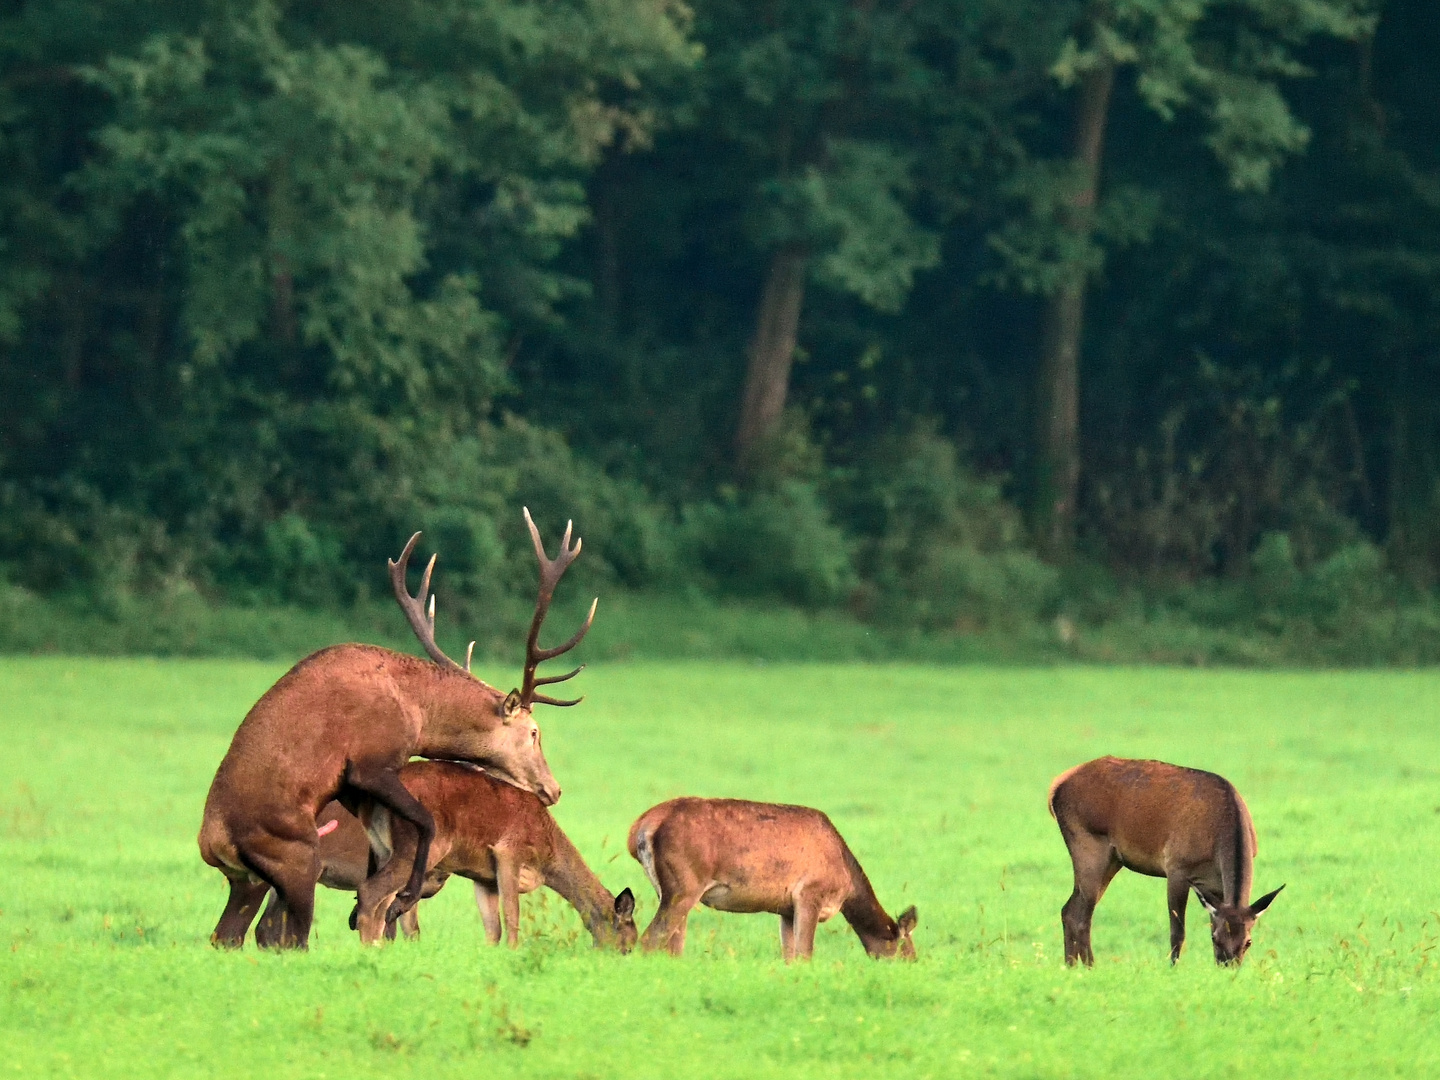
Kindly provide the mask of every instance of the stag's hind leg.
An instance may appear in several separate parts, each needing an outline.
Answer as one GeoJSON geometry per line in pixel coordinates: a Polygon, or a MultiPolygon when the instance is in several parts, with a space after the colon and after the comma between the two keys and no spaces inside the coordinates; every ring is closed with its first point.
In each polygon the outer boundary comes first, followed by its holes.
{"type": "Polygon", "coordinates": [[[1065,837],[1072,861],[1074,874],[1074,890],[1061,911],[1065,942],[1065,957],[1067,966],[1079,962],[1092,967],[1095,959],[1091,947],[1091,926],[1094,910],[1109,883],[1122,866],[1108,840],[1083,831],[1065,837]]]}
{"type": "Polygon", "coordinates": [[[267,834],[259,836],[243,846],[237,844],[242,861],[276,892],[272,921],[267,926],[263,938],[257,938],[257,943],[265,947],[307,949],[314,909],[314,894],[320,871],[320,862],[313,843],[297,840],[285,840],[267,834]]]}
{"type": "MultiPolygon", "coordinates": [[[[226,906],[209,940],[214,946],[226,948],[238,948],[242,946],[246,934],[270,887],[266,882],[226,875],[231,889],[226,906]]],[[[265,945],[260,936],[260,930],[257,926],[257,944],[265,945]]]]}

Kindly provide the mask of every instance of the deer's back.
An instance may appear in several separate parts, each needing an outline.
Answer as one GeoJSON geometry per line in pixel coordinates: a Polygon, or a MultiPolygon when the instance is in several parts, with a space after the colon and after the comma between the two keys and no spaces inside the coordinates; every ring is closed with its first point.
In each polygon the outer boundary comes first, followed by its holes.
{"type": "Polygon", "coordinates": [[[436,869],[463,874],[467,868],[489,867],[493,850],[502,845],[516,851],[528,865],[540,865],[549,860],[553,845],[554,820],[538,797],[497,779],[474,766],[452,761],[428,760],[408,763],[399,773],[403,784],[430,812],[435,821],[437,839],[443,838],[451,849],[436,869]]]}
{"type": "Polygon", "coordinates": [[[1127,866],[1142,872],[1164,875],[1166,863],[1198,863],[1215,858],[1217,841],[1235,835],[1237,825],[1253,834],[1244,805],[1230,783],[1215,774],[1156,761],[1105,757],[1083,764],[1056,778],[1050,793],[1050,808],[1067,837],[1080,832],[1108,839],[1127,866]]]}
{"type": "Polygon", "coordinates": [[[416,658],[373,646],[349,644],[323,649],[299,662],[258,700],[241,723],[212,783],[206,813],[225,813],[232,802],[252,811],[267,804],[308,809],[312,817],[338,790],[348,761],[393,762],[396,769],[409,758],[420,738],[424,714],[411,686],[425,664],[416,658]]]}
{"type": "Polygon", "coordinates": [[[717,887],[705,896],[705,903],[731,910],[776,910],[801,882],[840,893],[850,891],[851,875],[846,845],[826,815],[812,808],[726,799],[680,798],[655,807],[638,819],[630,834],[630,849],[637,859],[679,868],[701,883],[715,882],[717,887]]]}

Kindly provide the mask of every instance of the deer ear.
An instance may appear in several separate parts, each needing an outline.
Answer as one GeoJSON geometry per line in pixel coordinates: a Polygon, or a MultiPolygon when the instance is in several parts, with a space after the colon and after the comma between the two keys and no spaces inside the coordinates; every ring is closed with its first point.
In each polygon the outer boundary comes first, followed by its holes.
{"type": "Polygon", "coordinates": [[[631,888],[627,887],[615,898],[614,907],[616,915],[623,919],[628,919],[633,917],[635,901],[631,888]]]}
{"type": "Polygon", "coordinates": [[[1282,886],[1263,896],[1252,904],[1250,910],[1251,915],[1257,918],[1264,912],[1283,889],[1286,886],[1282,886]]]}
{"type": "Polygon", "coordinates": [[[912,905],[903,912],[902,912],[897,921],[898,933],[902,937],[911,933],[917,925],[918,919],[916,908],[912,905]]]}
{"type": "Polygon", "coordinates": [[[1212,917],[1216,914],[1216,906],[1201,892],[1199,888],[1194,888],[1195,894],[1201,904],[1212,917]]]}
{"type": "Polygon", "coordinates": [[[513,689],[505,698],[501,709],[503,721],[508,724],[512,715],[521,707],[521,698],[519,689],[513,689]]]}

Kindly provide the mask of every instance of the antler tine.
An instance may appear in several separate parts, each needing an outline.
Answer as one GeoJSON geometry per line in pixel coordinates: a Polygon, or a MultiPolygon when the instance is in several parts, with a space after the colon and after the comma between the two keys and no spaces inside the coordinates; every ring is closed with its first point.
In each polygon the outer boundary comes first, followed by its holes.
{"type": "Polygon", "coordinates": [[[583,666],[563,676],[536,678],[538,664],[569,651],[578,645],[592,625],[598,602],[598,596],[593,602],[585,620],[576,633],[565,643],[553,648],[540,648],[538,641],[541,626],[548,612],[555,586],[582,549],[583,541],[577,537],[572,548],[573,521],[567,521],[559,551],[553,560],[546,555],[540,534],[527,508],[521,508],[528,528],[540,567],[539,587],[535,611],[527,640],[525,669],[520,694],[522,703],[528,707],[536,702],[564,706],[576,704],[581,700],[563,701],[536,694],[536,687],[566,680],[579,673],[583,666]]]}
{"type": "Polygon", "coordinates": [[[433,555],[422,577],[419,596],[410,595],[406,582],[409,558],[422,534],[417,530],[404,547],[399,560],[386,560],[395,597],[418,639],[431,659],[441,667],[457,671],[465,671],[440,649],[434,640],[434,596],[428,592],[430,580],[438,555],[433,555]],[[429,611],[427,615],[424,599],[429,594],[429,611]]]}
{"type": "Polygon", "coordinates": [[[567,681],[577,675],[585,669],[586,665],[582,664],[569,672],[562,675],[536,678],[533,682],[535,686],[548,685],[567,681]]]}
{"type": "Polygon", "coordinates": [[[531,698],[532,703],[539,703],[548,704],[553,706],[568,707],[578,704],[584,700],[584,696],[574,699],[562,700],[539,694],[533,694],[531,698]]]}
{"type": "Polygon", "coordinates": [[[532,655],[536,663],[556,657],[575,648],[585,636],[592,624],[598,604],[598,596],[592,600],[592,605],[582,625],[568,641],[559,646],[543,649],[536,647],[533,651],[532,655]]]}

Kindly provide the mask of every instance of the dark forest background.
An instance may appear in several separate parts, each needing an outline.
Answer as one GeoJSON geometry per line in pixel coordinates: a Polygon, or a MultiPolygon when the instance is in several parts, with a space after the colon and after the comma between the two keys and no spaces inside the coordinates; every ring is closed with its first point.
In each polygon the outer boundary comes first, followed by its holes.
{"type": "Polygon", "coordinates": [[[179,611],[259,609],[359,613],[385,601],[383,563],[416,527],[441,555],[440,602],[460,623],[515,622],[534,583],[522,503],[552,540],[571,517],[586,540],[582,588],[686,607],[795,608],[909,641],[918,633],[1036,642],[1093,656],[1172,659],[1400,661],[1440,657],[1440,7],[1431,0],[534,0],[2,1],[0,22],[0,635],[14,647],[53,645],[54,611],[92,626],[152,625],[179,611]]]}

